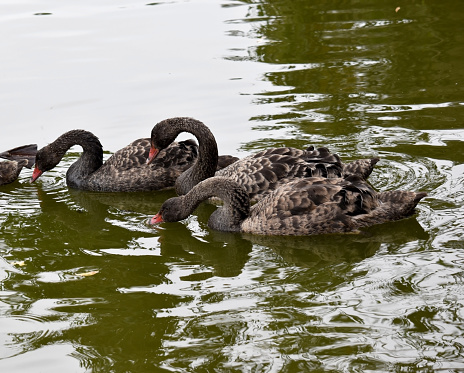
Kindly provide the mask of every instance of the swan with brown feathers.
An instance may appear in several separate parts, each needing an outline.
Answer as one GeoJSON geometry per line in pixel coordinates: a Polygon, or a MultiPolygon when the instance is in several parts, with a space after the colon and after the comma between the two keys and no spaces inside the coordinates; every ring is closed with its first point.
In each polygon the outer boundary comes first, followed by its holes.
{"type": "Polygon", "coordinates": [[[199,154],[192,166],[180,175],[175,184],[175,188],[178,195],[185,194],[201,181],[213,176],[224,176],[234,180],[244,187],[253,202],[262,198],[268,193],[293,180],[310,177],[345,177],[349,175],[357,175],[364,179],[368,177],[379,159],[375,158],[355,161],[344,165],[337,154],[333,154],[326,148],[322,147],[317,149],[310,147],[304,150],[289,147],[271,148],[238,160],[229,166],[217,171],[218,150],[216,141],[213,134],[205,124],[198,120],[186,117],[179,117],[163,120],[155,125],[151,134],[151,149],[149,154],[148,163],[155,161],[162,150],[167,148],[181,132],[188,132],[197,138],[199,145],[199,154]]]}
{"type": "Polygon", "coordinates": [[[244,187],[237,182],[226,177],[216,176],[200,182],[185,195],[171,198],[165,201],[159,211],[151,220],[151,224],[180,221],[188,217],[198,206],[203,201],[211,197],[218,197],[224,204],[213,212],[208,221],[208,227],[221,231],[248,233],[262,235],[306,235],[353,232],[365,227],[405,218],[412,215],[418,202],[427,195],[423,192],[399,191],[377,192],[367,183],[357,176],[349,176],[345,179],[312,177],[289,182],[269,193],[257,203],[251,207],[249,195],[244,187]]]}

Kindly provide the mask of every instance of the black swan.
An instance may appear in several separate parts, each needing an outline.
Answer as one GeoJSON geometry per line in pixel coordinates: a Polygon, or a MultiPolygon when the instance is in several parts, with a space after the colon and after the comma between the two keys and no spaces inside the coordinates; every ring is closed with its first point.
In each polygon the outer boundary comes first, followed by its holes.
{"type": "Polygon", "coordinates": [[[83,148],[83,152],[78,160],[70,166],[66,174],[66,181],[68,186],[73,188],[91,191],[114,192],[144,191],[159,190],[173,187],[175,181],[180,174],[191,166],[198,154],[197,144],[192,139],[175,143],[163,150],[157,162],[147,165],[146,160],[150,147],[150,139],[137,139],[114,154],[103,164],[103,148],[98,138],[90,132],[83,130],[71,130],[58,137],[55,141],[47,145],[38,151],[36,155],[36,163],[31,180],[33,183],[43,172],[53,169],[61,160],[67,151],[74,145],[79,145],[83,148]]]}
{"type": "Polygon", "coordinates": [[[22,146],[0,153],[0,158],[6,159],[6,161],[0,162],[0,185],[8,184],[14,182],[18,177],[23,167],[31,168],[35,161],[35,156],[37,152],[37,144],[31,144],[29,145],[22,146]]]}
{"type": "Polygon", "coordinates": [[[185,195],[168,199],[163,204],[159,212],[151,219],[150,224],[179,221],[188,217],[198,206],[204,200],[214,196],[220,198],[224,204],[212,213],[207,224],[210,228],[221,231],[250,233],[261,235],[305,235],[352,232],[364,227],[404,218],[413,214],[417,203],[427,195],[423,192],[399,191],[377,192],[358,176],[350,176],[344,179],[338,178],[309,178],[292,181],[271,192],[252,207],[247,191],[237,182],[228,178],[218,176],[207,179],[201,182],[185,195]]]}
{"type": "Polygon", "coordinates": [[[305,150],[287,147],[273,148],[246,157],[235,162],[226,168],[216,171],[216,165],[218,157],[217,145],[214,136],[206,125],[200,121],[192,118],[178,117],[164,120],[156,124],[151,133],[151,148],[147,164],[156,159],[159,152],[169,146],[181,132],[187,132],[192,134],[197,138],[199,145],[199,155],[193,166],[179,176],[175,184],[175,188],[178,195],[185,194],[201,181],[213,176],[225,176],[235,180],[246,189],[253,202],[260,199],[269,192],[294,179],[316,176],[327,177],[343,177],[353,174],[366,179],[379,159],[377,158],[360,160],[344,165],[336,154],[331,154],[327,148],[314,149],[312,146],[305,150]]]}

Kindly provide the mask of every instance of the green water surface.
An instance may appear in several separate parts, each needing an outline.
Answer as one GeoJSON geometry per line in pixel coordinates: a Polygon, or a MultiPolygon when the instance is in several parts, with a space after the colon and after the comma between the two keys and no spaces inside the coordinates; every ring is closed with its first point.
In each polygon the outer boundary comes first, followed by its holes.
{"type": "Polygon", "coordinates": [[[2,122],[1,150],[31,142],[44,146],[68,129],[83,128],[98,134],[108,155],[138,137],[148,137],[155,122],[171,116],[192,116],[205,122],[216,136],[221,154],[245,155],[272,146],[326,146],[347,160],[377,156],[382,158],[369,180],[377,190],[405,189],[428,192],[412,218],[367,229],[361,234],[331,235],[315,237],[260,237],[211,231],[205,223],[216,206],[204,204],[187,220],[153,228],[145,223],[174,192],[144,193],[95,193],[67,189],[64,172],[79,157],[80,147],[73,148],[57,167],[30,185],[31,170],[24,171],[17,182],[0,188],[0,371],[5,372],[372,372],[456,372],[464,370],[464,3],[456,0],[403,1],[287,0],[274,1],[202,0],[145,3],[137,1],[105,1],[59,2],[5,2],[0,17],[0,118],[2,122]]]}

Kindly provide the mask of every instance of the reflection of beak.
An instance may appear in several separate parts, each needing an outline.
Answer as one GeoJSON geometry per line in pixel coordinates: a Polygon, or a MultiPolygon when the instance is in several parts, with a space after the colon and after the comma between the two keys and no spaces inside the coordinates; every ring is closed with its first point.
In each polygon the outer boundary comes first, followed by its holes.
{"type": "Polygon", "coordinates": [[[159,149],[156,148],[152,146],[150,149],[149,155],[146,161],[146,164],[150,164],[157,156],[159,153],[159,149]]]}
{"type": "Polygon", "coordinates": [[[162,216],[161,213],[158,213],[150,220],[150,224],[153,225],[158,224],[163,222],[162,216]]]}
{"type": "Polygon", "coordinates": [[[33,173],[30,181],[31,183],[33,182],[42,175],[43,171],[39,170],[36,166],[33,171],[33,173]]]}

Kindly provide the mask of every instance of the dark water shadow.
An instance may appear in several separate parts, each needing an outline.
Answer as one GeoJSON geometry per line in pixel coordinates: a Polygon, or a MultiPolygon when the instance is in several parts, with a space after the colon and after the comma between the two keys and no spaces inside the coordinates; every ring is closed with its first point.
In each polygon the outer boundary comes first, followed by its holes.
{"type": "Polygon", "coordinates": [[[26,260],[26,266],[2,281],[4,289],[15,289],[11,296],[2,297],[5,313],[10,319],[35,320],[34,332],[28,333],[10,333],[20,353],[40,349],[46,346],[70,342],[76,349],[76,355],[82,366],[95,372],[118,371],[153,371],[153,364],[162,359],[163,339],[175,329],[177,318],[155,318],[157,310],[174,308],[189,299],[171,294],[155,294],[148,292],[125,292],[120,289],[155,286],[167,282],[171,262],[203,262],[219,266],[217,273],[233,276],[243,264],[234,265],[230,260],[225,266],[211,253],[217,248],[213,244],[194,238],[186,227],[170,232],[163,238],[159,231],[147,229],[133,229],[113,223],[123,220],[128,214],[122,214],[118,208],[158,210],[157,201],[150,205],[145,195],[96,195],[79,191],[69,190],[54,186],[35,189],[40,206],[39,212],[31,216],[9,216],[4,226],[24,224],[23,234],[19,236],[6,230],[4,240],[14,252],[17,260],[26,260]],[[113,255],[105,251],[117,249],[130,252],[137,244],[137,239],[156,239],[159,235],[161,255],[113,255]],[[91,273],[92,269],[98,273],[81,277],[78,273],[91,273]],[[199,254],[193,254],[196,246],[199,254]]]}
{"type": "MultiPolygon", "coordinates": [[[[165,227],[150,227],[142,221],[147,220],[157,212],[165,200],[175,195],[174,190],[144,193],[98,193],[70,190],[71,197],[88,211],[104,211],[113,208],[127,212],[134,212],[146,214],[146,218],[142,218],[139,225],[144,225],[144,229],[158,237],[158,242],[161,256],[166,260],[182,260],[201,263],[215,268],[210,275],[228,277],[238,275],[246,262],[252,246],[250,242],[243,239],[238,235],[227,235],[227,239],[223,239],[222,233],[213,231],[203,231],[201,235],[191,231],[182,223],[176,223],[170,224],[165,227]]],[[[133,237],[137,233],[126,229],[128,235],[133,237]]],[[[209,276],[205,272],[204,276],[209,276]]],[[[199,274],[197,278],[203,276],[199,274]]]]}
{"type": "Polygon", "coordinates": [[[69,189],[69,193],[72,199],[85,209],[91,210],[98,206],[109,208],[116,208],[122,211],[130,211],[149,215],[157,212],[165,200],[176,195],[173,189],[153,192],[113,193],[91,192],[73,189],[69,189]]]}
{"type": "Polygon", "coordinates": [[[252,249],[252,243],[238,235],[224,234],[220,232],[210,231],[200,237],[194,235],[183,223],[173,223],[166,229],[159,230],[159,240],[162,256],[169,257],[182,258],[189,261],[212,267],[213,271],[209,273],[197,274],[188,279],[190,280],[205,279],[212,276],[229,277],[239,276],[249,258],[249,254],[252,249]]]}
{"type": "Polygon", "coordinates": [[[285,261],[304,267],[309,267],[342,263],[353,263],[358,262],[375,254],[382,244],[387,244],[393,249],[411,241],[427,240],[429,236],[416,219],[414,217],[398,222],[393,222],[371,227],[358,233],[336,234],[297,237],[244,235],[251,243],[267,246],[281,256],[285,261]]]}

